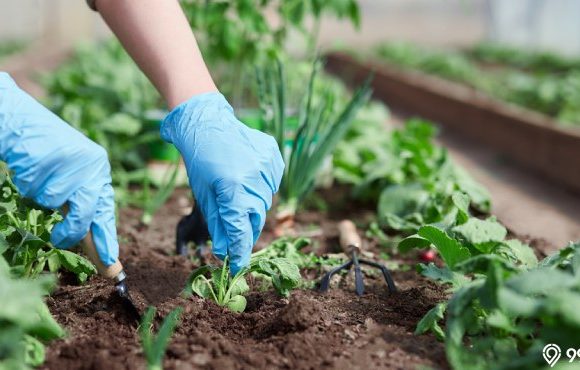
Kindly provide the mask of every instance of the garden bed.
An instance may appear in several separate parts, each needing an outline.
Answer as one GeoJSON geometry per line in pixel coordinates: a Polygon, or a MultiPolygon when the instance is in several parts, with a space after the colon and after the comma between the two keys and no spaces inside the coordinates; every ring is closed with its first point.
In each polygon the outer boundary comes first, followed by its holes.
{"type": "MultiPolygon", "coordinates": [[[[183,320],[173,337],[165,359],[167,369],[215,368],[224,369],[247,368],[357,368],[411,369],[420,364],[442,369],[446,368],[444,348],[432,335],[415,336],[413,332],[418,321],[437,302],[446,297],[444,289],[411,271],[394,271],[393,276],[400,291],[392,296],[387,293],[385,282],[376,275],[366,275],[367,292],[361,297],[356,297],[352,286],[336,286],[326,295],[313,290],[303,289],[293,292],[289,299],[281,298],[271,291],[250,293],[246,312],[237,314],[197,297],[185,298],[178,297],[191,271],[196,265],[174,254],[174,228],[180,217],[175,211],[178,198],[185,198],[185,192],[179,191],[157,215],[152,228],[144,230],[138,224],[138,211],[128,209],[121,211],[120,220],[121,259],[125,264],[132,293],[139,306],[155,305],[162,317],[177,306],[184,306],[183,320]]],[[[77,286],[73,279],[68,280],[64,275],[57,290],[48,301],[51,312],[70,334],[66,339],[52,342],[47,349],[47,359],[43,369],[140,369],[145,366],[137,332],[118,301],[114,298],[112,284],[96,276],[85,286],[77,286]]],[[[321,249],[336,247],[335,220],[322,213],[307,212],[298,222],[305,227],[315,222],[325,233],[319,238],[321,249]]],[[[260,242],[264,244],[274,236],[267,229],[260,242]]]]}
{"type": "Polygon", "coordinates": [[[360,84],[370,73],[374,72],[373,88],[375,96],[381,99],[394,109],[404,110],[437,122],[446,128],[484,144],[492,150],[496,150],[524,166],[576,191],[580,191],[580,169],[577,165],[577,158],[580,158],[580,132],[575,129],[565,129],[557,126],[556,122],[545,116],[492,98],[469,87],[418,72],[405,71],[382,62],[361,62],[355,58],[341,53],[334,53],[327,56],[327,70],[355,85],[360,84]]]}
{"type": "MultiPolygon", "coordinates": [[[[419,275],[413,269],[392,271],[399,292],[389,295],[384,281],[378,274],[365,274],[366,293],[361,297],[355,295],[351,274],[325,294],[306,288],[294,291],[287,300],[270,291],[249,293],[247,310],[239,315],[217,305],[213,302],[196,297],[183,298],[179,295],[185,286],[187,278],[197,264],[174,254],[174,228],[180,217],[176,210],[189,198],[186,190],[178,190],[156,216],[152,227],[145,229],[139,224],[139,210],[127,209],[121,210],[119,233],[121,244],[121,258],[128,274],[132,295],[141,310],[149,305],[158,307],[157,321],[178,306],[184,307],[183,319],[172,338],[164,362],[165,369],[260,369],[283,368],[293,369],[336,368],[412,369],[419,365],[440,369],[448,369],[444,347],[432,334],[418,336],[413,334],[417,323],[435,304],[447,298],[445,288],[419,275]]],[[[49,308],[57,320],[70,333],[66,339],[52,342],[47,349],[47,360],[41,369],[143,369],[145,364],[137,330],[113,292],[112,284],[100,277],[93,277],[88,284],[79,286],[71,275],[62,274],[58,290],[48,299],[49,308]]],[[[309,211],[299,214],[298,230],[312,229],[313,225],[321,227],[322,235],[315,237],[319,246],[317,253],[335,253],[338,249],[336,223],[349,212],[354,219],[364,220],[371,212],[357,207],[350,210],[342,203],[330,212],[309,211]]],[[[258,245],[264,246],[275,237],[268,225],[258,245]]],[[[419,261],[412,254],[397,262],[412,266],[419,261]]],[[[369,240],[370,250],[376,257],[380,249],[369,240]]],[[[310,272],[309,276],[318,279],[318,275],[310,272]]],[[[536,240],[527,240],[532,246],[536,240]]]]}

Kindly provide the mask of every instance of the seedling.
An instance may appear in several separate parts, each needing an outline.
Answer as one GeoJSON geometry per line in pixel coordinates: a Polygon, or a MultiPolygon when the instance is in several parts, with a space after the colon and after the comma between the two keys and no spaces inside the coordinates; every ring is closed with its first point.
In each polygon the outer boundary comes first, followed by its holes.
{"type": "Polygon", "coordinates": [[[318,256],[312,252],[307,253],[302,250],[312,245],[312,243],[310,239],[302,237],[295,238],[291,237],[282,237],[275,240],[266,247],[256,252],[252,256],[252,260],[265,259],[284,258],[297,265],[299,269],[309,269],[318,268],[322,266],[335,266],[343,263],[343,259],[325,256],[318,256]]]}
{"type": "Polygon", "coordinates": [[[168,345],[175,329],[179,322],[180,316],[183,310],[181,307],[175,309],[166,316],[156,336],[152,333],[153,321],[156,310],[154,307],[149,307],[143,318],[143,320],[139,329],[139,333],[147,365],[147,370],[162,370],[162,362],[168,345]]]}
{"type": "Polygon", "coordinates": [[[163,177],[162,182],[157,191],[154,195],[150,194],[150,189],[149,176],[146,177],[143,185],[144,195],[144,211],[141,220],[143,224],[148,225],[150,224],[155,213],[162,207],[173,192],[176,186],[177,174],[178,176],[180,163],[178,159],[172,167],[168,167],[166,172],[163,177]]]}
{"type": "Polygon", "coordinates": [[[296,128],[289,124],[288,114],[291,108],[287,106],[287,91],[284,70],[281,60],[277,59],[274,63],[269,63],[267,67],[258,70],[258,86],[260,103],[264,113],[265,129],[275,137],[286,166],[279,193],[279,218],[285,218],[291,224],[299,203],[314,187],[316,178],[325,161],[345,135],[357,112],[369,99],[371,92],[369,79],[354,94],[351,100],[342,107],[332,89],[327,87],[322,89],[322,93],[315,91],[316,78],[320,64],[317,60],[314,64],[304,96],[297,113],[298,124],[296,128]]]}
{"type": "Polygon", "coordinates": [[[301,280],[300,272],[297,266],[285,258],[261,259],[253,259],[248,267],[240,271],[233,278],[230,274],[227,256],[221,267],[210,265],[203,266],[195,270],[188,281],[191,282],[185,291],[190,293],[189,288],[194,293],[203,298],[210,299],[219,305],[227,308],[235,312],[244,312],[247,302],[244,296],[250,289],[245,279],[246,275],[253,272],[261,274],[270,278],[274,287],[278,293],[287,297],[293,288],[297,287],[301,280]]]}

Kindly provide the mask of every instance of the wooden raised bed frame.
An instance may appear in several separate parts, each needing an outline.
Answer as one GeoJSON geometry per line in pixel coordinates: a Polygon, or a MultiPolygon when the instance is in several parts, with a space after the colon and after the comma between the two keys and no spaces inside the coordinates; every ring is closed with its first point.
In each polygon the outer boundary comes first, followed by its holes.
{"type": "Polygon", "coordinates": [[[351,56],[341,53],[332,53],[327,56],[326,69],[331,73],[339,76],[350,84],[360,84],[370,73],[374,74],[373,85],[374,95],[395,109],[406,111],[436,122],[445,128],[477,141],[522,165],[575,191],[580,194],[580,130],[573,128],[562,128],[551,118],[535,112],[494,99],[472,88],[436,77],[413,71],[405,71],[382,62],[362,62],[351,56]]]}

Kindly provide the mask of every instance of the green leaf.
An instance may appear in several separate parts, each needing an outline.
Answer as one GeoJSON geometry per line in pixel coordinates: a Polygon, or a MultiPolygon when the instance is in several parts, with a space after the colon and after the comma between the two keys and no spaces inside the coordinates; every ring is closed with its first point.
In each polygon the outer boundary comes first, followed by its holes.
{"type": "Polygon", "coordinates": [[[538,262],[537,258],[533,250],[527,245],[516,239],[512,239],[503,242],[503,246],[508,252],[515,260],[521,262],[525,266],[531,268],[537,266],[538,262]]]}
{"type": "Polygon", "coordinates": [[[455,267],[455,269],[462,272],[466,274],[487,274],[491,264],[495,264],[500,265],[503,270],[514,272],[520,271],[519,268],[504,257],[500,255],[490,254],[483,254],[481,255],[477,255],[470,258],[459,263],[455,267]]]}
{"type": "Polygon", "coordinates": [[[244,276],[240,276],[242,277],[232,279],[232,284],[230,287],[230,292],[231,297],[233,297],[237,295],[242,295],[246,293],[251,289],[248,285],[244,276]]]}
{"type": "Polygon", "coordinates": [[[12,323],[22,328],[25,333],[37,336],[41,339],[48,340],[62,337],[65,333],[51,315],[43,300],[43,296],[46,295],[55,283],[54,277],[43,277],[33,280],[12,280],[7,275],[0,274],[0,302],[4,302],[0,305],[0,322],[12,323]]]}
{"type": "Polygon", "coordinates": [[[240,295],[235,295],[226,303],[226,307],[235,312],[241,313],[245,310],[247,303],[246,299],[244,296],[240,295]]]}
{"type": "Polygon", "coordinates": [[[297,266],[285,258],[276,258],[272,259],[260,259],[250,266],[250,271],[260,273],[270,277],[275,288],[278,293],[284,296],[288,296],[291,290],[297,287],[301,280],[300,272],[297,266]]]}
{"type": "Polygon", "coordinates": [[[142,323],[139,327],[139,333],[144,353],[147,363],[149,369],[161,369],[163,358],[172,335],[179,322],[183,309],[179,307],[171,311],[165,318],[156,335],[152,334],[153,321],[156,311],[154,307],[149,307],[142,319],[142,323]]]}
{"type": "Polygon", "coordinates": [[[505,238],[507,234],[507,231],[504,226],[497,222],[493,217],[486,220],[482,220],[475,218],[470,218],[467,222],[461,225],[454,227],[452,231],[464,237],[467,241],[475,246],[491,242],[502,242],[505,238]]]}
{"type": "Polygon", "coordinates": [[[467,284],[471,280],[462,274],[452,271],[447,268],[438,268],[434,263],[429,263],[429,265],[419,264],[418,267],[418,272],[424,276],[444,284],[450,284],[454,290],[459,288],[467,284]]]}
{"type": "Polygon", "coordinates": [[[9,246],[8,241],[7,243],[6,239],[2,233],[0,233],[0,255],[2,255],[7,249],[8,251],[9,246]]]}
{"type": "Polygon", "coordinates": [[[465,223],[469,220],[469,212],[470,198],[465,194],[461,192],[454,192],[452,196],[452,201],[458,211],[456,218],[456,224],[461,225],[465,223]]]}
{"type": "Polygon", "coordinates": [[[549,256],[545,258],[539,263],[538,267],[564,267],[569,264],[573,257],[576,251],[575,247],[577,244],[570,243],[568,246],[549,256]]]}
{"type": "Polygon", "coordinates": [[[378,208],[378,213],[380,224],[399,230],[415,230],[422,222],[421,211],[426,204],[429,198],[429,193],[419,184],[413,183],[404,185],[391,185],[383,190],[379,199],[378,208]]]}
{"type": "Polygon", "coordinates": [[[190,285],[192,292],[203,298],[208,298],[212,297],[212,290],[210,281],[203,275],[198,275],[200,276],[196,276],[190,285]]]}
{"type": "Polygon", "coordinates": [[[527,295],[544,294],[548,294],[573,287],[577,284],[576,280],[570,274],[557,270],[546,268],[540,268],[524,272],[523,272],[511,278],[506,282],[506,286],[515,291],[521,294],[527,295]]]}
{"type": "Polygon", "coordinates": [[[453,169],[455,180],[459,189],[463,192],[466,193],[470,200],[480,212],[490,213],[491,208],[491,198],[489,193],[482,185],[477,182],[461,167],[454,165],[453,169]]]}
{"type": "Polygon", "coordinates": [[[33,337],[29,335],[24,335],[25,355],[25,363],[30,366],[37,367],[43,364],[45,359],[45,347],[40,341],[33,337]]]}
{"type": "Polygon", "coordinates": [[[445,334],[439,323],[444,317],[444,315],[447,305],[446,303],[439,303],[425,314],[425,315],[418,323],[414,333],[416,335],[424,334],[430,331],[434,333],[438,340],[445,340],[445,334]]]}
{"type": "MultiPolygon", "coordinates": [[[[193,283],[197,280],[198,277],[206,274],[218,269],[216,266],[210,265],[205,265],[199,267],[192,272],[188,278],[185,289],[184,290],[183,295],[188,296],[192,294],[193,293],[192,288],[193,283]]],[[[197,294],[201,296],[203,295],[196,293],[197,294]]]]}
{"type": "Polygon", "coordinates": [[[409,236],[402,240],[398,245],[398,249],[401,253],[405,253],[409,251],[414,248],[425,248],[430,246],[431,242],[427,239],[423,238],[416,234],[409,236]]]}
{"type": "Polygon", "coordinates": [[[86,280],[87,276],[91,276],[97,272],[96,268],[90,261],[83,257],[75,253],[66,250],[54,249],[59,257],[60,262],[65,269],[76,274],[80,282],[84,282],[86,280]]]}
{"type": "Polygon", "coordinates": [[[459,242],[452,238],[444,231],[432,226],[423,226],[418,230],[418,235],[430,241],[435,247],[449,268],[453,269],[456,264],[469,258],[471,254],[468,249],[462,246],[459,242]]]}

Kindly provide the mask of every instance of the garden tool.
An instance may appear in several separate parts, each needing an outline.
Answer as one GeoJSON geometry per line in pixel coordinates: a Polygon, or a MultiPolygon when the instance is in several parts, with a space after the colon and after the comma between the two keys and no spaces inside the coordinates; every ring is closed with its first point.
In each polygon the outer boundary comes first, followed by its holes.
{"type": "Polygon", "coordinates": [[[210,236],[207,224],[196,201],[196,203],[192,210],[191,214],[183,217],[178,223],[176,231],[176,255],[188,256],[188,242],[194,242],[197,247],[196,252],[197,257],[201,258],[202,260],[207,253],[207,243],[210,239],[210,236]]]}
{"type": "Polygon", "coordinates": [[[101,261],[96,250],[96,248],[92,238],[92,233],[89,231],[88,235],[83,239],[82,246],[82,251],[96,267],[99,274],[104,277],[115,281],[115,291],[120,298],[123,306],[130,316],[130,317],[138,322],[141,322],[141,317],[129,293],[126,281],[127,276],[120,261],[118,259],[113,265],[106,267],[101,261]]]}
{"type": "Polygon", "coordinates": [[[348,220],[343,220],[338,224],[339,234],[339,243],[344,253],[352,258],[346,263],[333,269],[323,276],[320,285],[320,291],[325,292],[329,289],[332,276],[342,270],[348,270],[354,265],[355,277],[355,288],[357,295],[361,296],[364,292],[364,284],[360,265],[362,264],[374,267],[380,269],[386,281],[390,293],[396,292],[396,286],[388,270],[384,265],[371,261],[359,259],[362,249],[362,242],[360,237],[357,232],[356,227],[352,221],[348,220]]]}

